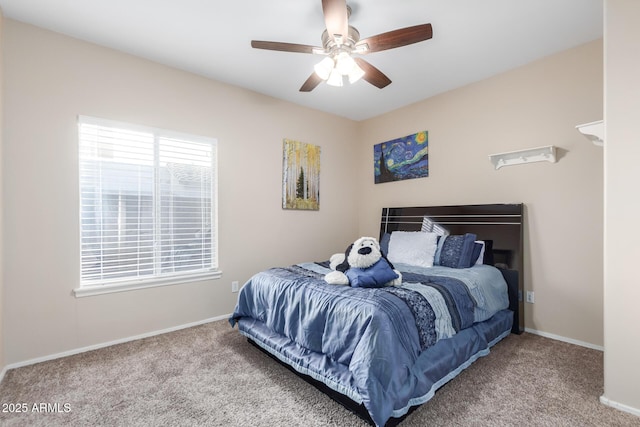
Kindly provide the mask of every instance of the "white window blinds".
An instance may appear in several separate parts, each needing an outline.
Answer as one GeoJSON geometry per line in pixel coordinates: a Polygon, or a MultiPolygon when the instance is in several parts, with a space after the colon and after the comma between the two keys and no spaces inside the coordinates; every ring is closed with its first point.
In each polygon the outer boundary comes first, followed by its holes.
{"type": "Polygon", "coordinates": [[[81,244],[81,287],[199,274],[217,269],[215,205],[216,201],[216,140],[208,139],[81,116],[79,120],[79,157],[81,244]]]}

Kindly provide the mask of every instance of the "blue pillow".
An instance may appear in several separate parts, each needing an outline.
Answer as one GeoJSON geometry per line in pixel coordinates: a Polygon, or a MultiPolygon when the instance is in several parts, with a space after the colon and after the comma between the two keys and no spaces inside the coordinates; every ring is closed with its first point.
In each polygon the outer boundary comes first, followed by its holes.
{"type": "Polygon", "coordinates": [[[485,244],[481,243],[474,242],[473,253],[472,251],[471,261],[471,265],[475,265],[477,263],[481,253],[484,246],[484,245],[485,244]]]}
{"type": "Polygon", "coordinates": [[[385,232],[382,237],[380,241],[380,248],[382,253],[386,256],[388,256],[388,250],[390,241],[391,233],[387,233],[385,232]]]}
{"type": "Polygon", "coordinates": [[[363,269],[352,267],[345,272],[349,280],[351,287],[358,287],[373,288],[382,287],[387,283],[399,277],[392,269],[389,264],[385,259],[381,259],[373,265],[365,269],[363,269]]]}
{"type": "Polygon", "coordinates": [[[454,268],[467,268],[473,266],[472,259],[475,241],[477,237],[474,233],[467,233],[463,235],[450,235],[441,238],[442,244],[440,248],[438,263],[437,265],[454,268]]]}

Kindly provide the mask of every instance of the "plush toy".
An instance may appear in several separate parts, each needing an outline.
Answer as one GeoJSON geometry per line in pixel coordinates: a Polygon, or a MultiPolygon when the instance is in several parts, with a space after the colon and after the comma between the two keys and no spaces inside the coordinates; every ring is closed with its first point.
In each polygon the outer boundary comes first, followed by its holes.
{"type": "Polygon", "coordinates": [[[330,259],[330,267],[333,271],[325,275],[325,281],[330,284],[341,285],[350,285],[353,287],[369,287],[396,286],[402,283],[401,273],[397,271],[381,252],[379,243],[375,238],[369,237],[361,237],[349,246],[344,254],[334,254],[330,259]]]}

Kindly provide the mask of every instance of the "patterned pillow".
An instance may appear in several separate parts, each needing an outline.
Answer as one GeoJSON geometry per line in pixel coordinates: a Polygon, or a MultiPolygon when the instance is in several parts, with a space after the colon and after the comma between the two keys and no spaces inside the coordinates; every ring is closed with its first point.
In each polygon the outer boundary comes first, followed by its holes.
{"type": "Polygon", "coordinates": [[[439,246],[439,257],[437,265],[454,268],[467,268],[472,266],[472,258],[475,241],[477,237],[475,234],[467,233],[464,235],[451,235],[440,238],[439,246]]]}

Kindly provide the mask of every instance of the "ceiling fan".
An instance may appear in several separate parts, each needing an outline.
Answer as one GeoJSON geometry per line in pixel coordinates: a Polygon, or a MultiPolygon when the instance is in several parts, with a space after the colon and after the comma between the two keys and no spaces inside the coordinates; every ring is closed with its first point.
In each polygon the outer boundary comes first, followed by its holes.
{"type": "Polygon", "coordinates": [[[432,38],[432,24],[423,24],[395,30],[362,39],[357,29],[347,23],[352,9],[346,4],[346,0],[322,0],[322,5],[326,29],[322,34],[322,47],[290,43],[252,40],[251,44],[252,48],[289,52],[325,55],[324,59],[314,67],[314,72],[304,83],[300,89],[301,92],[310,92],[324,80],[330,85],[341,87],[346,76],[350,83],[354,83],[361,78],[375,86],[381,89],[390,84],[391,80],[382,72],[365,60],[359,57],[353,57],[354,54],[364,55],[417,43],[432,38]]]}

